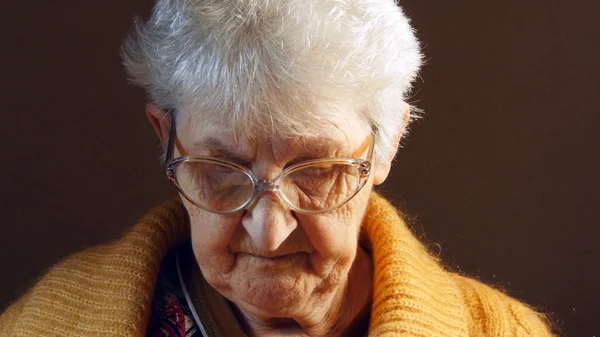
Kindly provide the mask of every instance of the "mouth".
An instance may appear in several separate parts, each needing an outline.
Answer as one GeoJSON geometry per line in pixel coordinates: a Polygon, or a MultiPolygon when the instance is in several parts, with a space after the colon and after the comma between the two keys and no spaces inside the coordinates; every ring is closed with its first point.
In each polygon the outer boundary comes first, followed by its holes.
{"type": "Polygon", "coordinates": [[[308,254],[303,252],[296,252],[298,253],[293,253],[274,256],[255,255],[247,253],[238,253],[236,254],[239,261],[246,261],[250,262],[254,264],[265,266],[277,266],[300,263],[303,263],[308,260],[308,254]]]}

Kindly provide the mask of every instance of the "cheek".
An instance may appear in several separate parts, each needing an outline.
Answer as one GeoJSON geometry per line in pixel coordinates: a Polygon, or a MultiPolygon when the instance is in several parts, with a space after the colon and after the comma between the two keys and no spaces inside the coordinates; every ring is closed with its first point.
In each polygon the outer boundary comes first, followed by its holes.
{"type": "Polygon", "coordinates": [[[199,264],[202,269],[208,268],[221,273],[225,273],[231,268],[232,260],[228,247],[236,227],[239,223],[240,219],[240,214],[228,215],[220,215],[205,211],[190,204],[186,204],[190,220],[191,240],[194,253],[199,264]]]}
{"type": "Polygon", "coordinates": [[[322,258],[330,260],[336,260],[342,263],[346,261],[351,264],[355,256],[361,222],[366,206],[366,200],[359,195],[339,209],[335,211],[323,214],[311,215],[298,214],[297,216],[308,238],[315,250],[322,258]]]}

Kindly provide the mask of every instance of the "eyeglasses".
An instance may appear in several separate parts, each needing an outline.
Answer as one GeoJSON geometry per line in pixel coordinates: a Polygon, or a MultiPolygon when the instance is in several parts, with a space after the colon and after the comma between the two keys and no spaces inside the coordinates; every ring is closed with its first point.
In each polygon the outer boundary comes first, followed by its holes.
{"type": "Polygon", "coordinates": [[[186,199],[196,206],[211,212],[222,214],[234,213],[248,207],[261,192],[273,192],[293,210],[302,213],[314,214],[331,211],[342,206],[355,196],[364,186],[369,177],[374,144],[373,136],[370,137],[367,155],[368,160],[355,158],[333,158],[309,160],[286,167],[276,178],[269,180],[261,179],[246,167],[236,163],[209,156],[184,156],[172,159],[175,134],[175,121],[173,113],[166,160],[166,172],[169,179],[186,199]]]}

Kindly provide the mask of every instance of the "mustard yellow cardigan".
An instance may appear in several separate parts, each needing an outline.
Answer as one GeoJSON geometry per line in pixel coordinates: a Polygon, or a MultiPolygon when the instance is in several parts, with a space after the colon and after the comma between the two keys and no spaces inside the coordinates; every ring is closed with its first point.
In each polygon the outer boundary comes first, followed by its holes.
{"type": "MultiPolygon", "coordinates": [[[[153,209],[119,240],[74,254],[52,268],[22,297],[0,316],[0,336],[61,336],[144,336],[149,318],[153,293],[161,262],[170,247],[190,239],[186,211],[179,200],[171,200],[153,209]]],[[[438,337],[483,336],[495,337],[552,336],[544,318],[525,305],[477,281],[446,271],[426,250],[410,231],[394,207],[374,192],[370,200],[363,226],[371,246],[374,265],[374,290],[369,336],[409,336],[438,337]]]]}

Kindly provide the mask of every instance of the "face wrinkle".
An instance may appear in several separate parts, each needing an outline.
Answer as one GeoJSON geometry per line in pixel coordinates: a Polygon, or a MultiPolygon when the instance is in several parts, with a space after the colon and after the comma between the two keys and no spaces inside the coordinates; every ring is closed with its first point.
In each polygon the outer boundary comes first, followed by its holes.
{"type": "MultiPolygon", "coordinates": [[[[365,210],[357,204],[366,202],[367,189],[340,207],[330,212],[313,215],[296,213],[275,195],[260,195],[255,201],[260,202],[262,198],[273,198],[278,200],[262,200],[268,203],[276,202],[281,205],[262,204],[262,211],[274,211],[282,213],[270,226],[286,226],[281,221],[294,221],[296,226],[274,251],[264,254],[254,244],[241,221],[246,217],[253,217],[254,205],[233,216],[210,214],[203,210],[192,212],[196,234],[203,233],[198,250],[199,263],[207,267],[202,269],[208,282],[226,297],[246,317],[255,317],[249,322],[256,329],[259,322],[264,329],[271,323],[269,335],[283,328],[295,333],[318,333],[333,328],[337,331],[342,331],[345,320],[354,318],[348,316],[348,308],[354,310],[355,306],[348,307],[339,303],[351,290],[349,275],[357,260],[358,235],[360,231],[360,220],[356,212],[365,210]],[[273,268],[260,264],[272,272],[264,274],[259,270],[254,270],[254,257],[240,258],[245,254],[271,255],[276,256],[307,250],[299,243],[306,238],[311,248],[305,260],[280,276],[272,273],[286,266],[276,267],[279,260],[273,260],[273,268]],[[276,301],[278,292],[285,295],[280,307],[276,301]],[[234,242],[239,239],[248,240],[247,242],[234,242]],[[336,312],[345,317],[335,317],[336,312]],[[261,307],[261,297],[265,298],[261,307]],[[217,240],[209,241],[211,236],[217,240]],[[209,224],[215,222],[212,229],[209,224]]],[[[236,154],[266,165],[261,167],[252,166],[258,176],[268,172],[268,179],[291,161],[306,154],[306,148],[313,152],[320,148],[318,155],[351,157],[369,144],[370,137],[362,137],[363,127],[360,132],[351,132],[358,124],[349,123],[348,134],[336,125],[336,131],[325,135],[327,141],[323,142],[316,138],[286,139],[275,140],[270,143],[258,142],[250,145],[243,141],[236,145],[236,154]],[[253,158],[247,158],[248,152],[253,152],[253,158]]],[[[204,137],[218,137],[219,142],[225,145],[222,134],[215,135],[216,128],[206,128],[213,130],[204,137]]],[[[262,226],[258,222],[246,225],[262,226]]],[[[259,219],[245,219],[253,222],[259,219]]]]}

